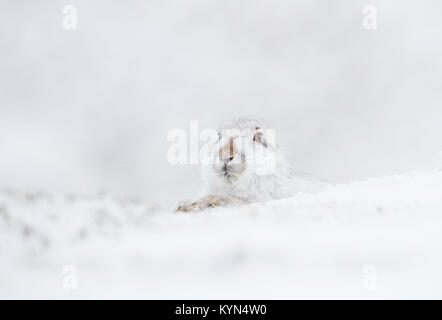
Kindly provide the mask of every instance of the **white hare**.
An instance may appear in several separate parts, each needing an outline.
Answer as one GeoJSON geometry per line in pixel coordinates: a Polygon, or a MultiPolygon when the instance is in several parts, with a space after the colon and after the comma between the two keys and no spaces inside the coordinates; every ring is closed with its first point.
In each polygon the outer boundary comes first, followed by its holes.
{"type": "Polygon", "coordinates": [[[186,201],[179,204],[175,210],[179,212],[197,211],[215,207],[221,207],[283,198],[292,196],[300,191],[313,192],[319,190],[324,183],[307,175],[294,170],[275,143],[275,136],[273,131],[266,128],[263,123],[255,120],[241,118],[221,125],[218,131],[219,141],[211,146],[207,155],[209,164],[203,166],[202,175],[204,183],[204,196],[194,201],[186,201]]]}

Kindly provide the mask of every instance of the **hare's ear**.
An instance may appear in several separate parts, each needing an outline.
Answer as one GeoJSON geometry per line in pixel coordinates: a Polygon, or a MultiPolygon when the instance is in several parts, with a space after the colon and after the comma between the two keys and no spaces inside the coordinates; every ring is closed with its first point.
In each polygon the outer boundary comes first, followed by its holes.
{"type": "Polygon", "coordinates": [[[260,143],[265,147],[267,147],[267,143],[264,138],[262,132],[257,132],[254,136],[253,140],[256,142],[260,143]]]}

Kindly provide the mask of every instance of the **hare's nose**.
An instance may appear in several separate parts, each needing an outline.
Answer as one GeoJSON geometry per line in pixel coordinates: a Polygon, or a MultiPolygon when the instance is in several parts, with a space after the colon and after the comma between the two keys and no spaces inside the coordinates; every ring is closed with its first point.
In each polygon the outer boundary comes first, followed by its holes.
{"type": "Polygon", "coordinates": [[[228,158],[224,158],[223,161],[224,164],[228,164],[230,162],[235,158],[233,157],[226,157],[228,158]]]}

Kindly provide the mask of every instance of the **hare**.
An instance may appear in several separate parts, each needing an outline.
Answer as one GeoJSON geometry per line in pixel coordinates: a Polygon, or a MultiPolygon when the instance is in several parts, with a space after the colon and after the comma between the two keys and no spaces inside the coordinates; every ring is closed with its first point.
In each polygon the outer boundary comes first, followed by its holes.
{"type": "Polygon", "coordinates": [[[313,192],[318,190],[322,187],[323,183],[307,175],[294,170],[276,144],[274,132],[266,127],[261,121],[240,118],[236,120],[224,123],[220,127],[218,131],[219,142],[211,145],[207,154],[208,164],[202,166],[202,176],[204,184],[204,196],[198,200],[181,202],[176,208],[175,212],[185,212],[198,211],[218,207],[225,207],[289,197],[301,191],[313,192]]]}

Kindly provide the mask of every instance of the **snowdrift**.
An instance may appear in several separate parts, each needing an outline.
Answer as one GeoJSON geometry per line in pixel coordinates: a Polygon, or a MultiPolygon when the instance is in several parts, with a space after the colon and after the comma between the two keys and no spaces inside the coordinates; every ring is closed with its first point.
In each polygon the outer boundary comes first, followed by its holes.
{"type": "Polygon", "coordinates": [[[227,209],[214,209],[194,214],[172,214],[136,199],[117,199],[105,194],[95,196],[83,195],[55,195],[7,191],[0,193],[0,298],[172,298],[183,299],[246,298],[250,299],[341,298],[442,298],[442,240],[442,172],[434,171],[391,176],[351,184],[331,186],[318,194],[300,194],[292,198],[227,209]]]}

